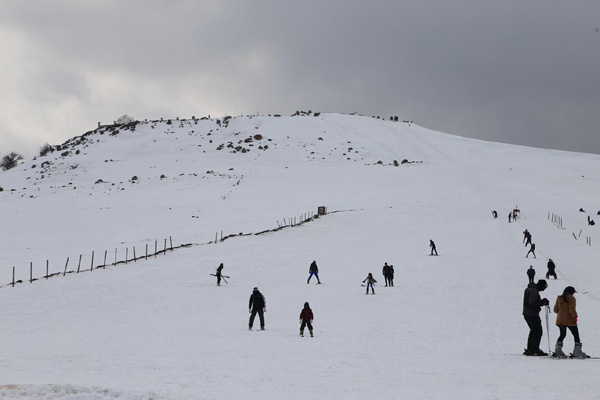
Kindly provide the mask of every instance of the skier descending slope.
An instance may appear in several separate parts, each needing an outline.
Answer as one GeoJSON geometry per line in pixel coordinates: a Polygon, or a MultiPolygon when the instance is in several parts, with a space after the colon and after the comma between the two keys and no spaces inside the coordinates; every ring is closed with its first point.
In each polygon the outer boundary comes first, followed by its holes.
{"type": "Polygon", "coordinates": [[[266,301],[264,297],[257,287],[254,287],[253,292],[250,297],[249,302],[249,312],[251,315],[249,321],[249,330],[252,330],[253,324],[257,313],[259,315],[260,323],[260,329],[264,330],[265,323],[264,318],[264,312],[266,312],[266,301]]]}
{"type": "Polygon", "coordinates": [[[539,315],[542,306],[546,306],[550,304],[547,298],[541,299],[539,292],[545,290],[547,287],[547,282],[544,280],[538,280],[537,284],[529,283],[524,292],[523,305],[523,316],[528,325],[530,330],[528,338],[527,347],[523,354],[529,356],[545,356],[549,355],[540,349],[540,344],[543,333],[541,320],[539,315]]]}
{"type": "Polygon", "coordinates": [[[366,293],[364,294],[368,294],[369,290],[369,286],[371,288],[372,294],[375,294],[373,284],[377,282],[373,276],[370,272],[363,282],[364,284],[365,282],[367,283],[366,288],[366,293]]]}
{"type": "Polygon", "coordinates": [[[313,337],[313,329],[312,322],[314,318],[312,311],[308,302],[305,302],[303,309],[300,314],[300,336],[304,337],[304,328],[308,325],[309,332],[311,337],[313,337]]]}

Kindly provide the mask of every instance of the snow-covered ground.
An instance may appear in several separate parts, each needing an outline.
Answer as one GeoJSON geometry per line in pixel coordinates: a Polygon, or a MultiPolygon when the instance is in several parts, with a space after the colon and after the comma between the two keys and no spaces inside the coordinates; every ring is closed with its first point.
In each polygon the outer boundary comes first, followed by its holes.
{"type": "MultiPolygon", "coordinates": [[[[521,356],[529,332],[521,315],[527,268],[532,264],[542,278],[549,256],[556,262],[559,276],[542,294],[553,302],[567,285],[575,286],[583,348],[590,355],[600,355],[600,282],[598,226],[587,226],[586,217],[600,220],[600,156],[545,150],[478,141],[435,132],[413,125],[357,116],[323,114],[317,117],[236,117],[220,128],[215,120],[141,122],[132,130],[100,130],[73,140],[62,149],[0,174],[0,222],[4,229],[0,270],[0,397],[10,399],[366,399],[599,399],[599,360],[556,360],[521,356]],[[248,298],[257,285],[267,300],[266,331],[248,331],[248,298]],[[147,259],[99,268],[106,252],[108,264],[125,258],[162,248],[170,237],[174,246],[191,245],[147,259]],[[298,316],[306,300],[314,311],[315,338],[298,336],[298,316]],[[251,235],[316,212],[318,206],[327,206],[329,214],[303,224],[259,235],[251,235]],[[306,284],[310,261],[317,260],[323,285],[306,284]],[[385,287],[381,270],[385,261],[395,266],[395,287],[385,287]],[[538,258],[526,257],[522,231],[531,231],[538,258]],[[230,280],[218,288],[211,274],[222,261],[230,280]],[[376,294],[366,296],[362,282],[370,271],[377,278],[376,294]],[[509,224],[506,215],[518,205],[522,219],[509,224]],[[429,239],[436,241],[439,257],[429,257],[429,239]],[[562,218],[562,229],[549,219],[549,213],[562,218]],[[11,287],[13,266],[21,283],[11,287]],[[221,233],[229,239],[214,244],[221,233]],[[43,280],[48,263],[51,278],[43,280]],[[35,281],[29,283],[31,265],[35,281]]],[[[550,314],[550,346],[559,334],[550,314]]],[[[544,312],[542,349],[549,350],[544,312]]],[[[566,349],[571,352],[572,336],[566,337],[566,349]]]]}

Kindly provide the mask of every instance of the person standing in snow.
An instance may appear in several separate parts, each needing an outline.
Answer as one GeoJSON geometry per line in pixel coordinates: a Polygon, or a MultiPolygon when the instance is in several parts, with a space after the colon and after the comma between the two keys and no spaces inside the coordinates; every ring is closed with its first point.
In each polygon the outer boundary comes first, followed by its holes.
{"type": "Polygon", "coordinates": [[[524,233],[525,235],[524,239],[525,245],[525,247],[529,245],[531,245],[532,241],[532,237],[531,233],[526,230],[524,233]]]}
{"type": "Polygon", "coordinates": [[[531,265],[527,271],[527,275],[529,279],[529,283],[534,283],[534,279],[536,271],[533,269],[533,265],[532,267],[531,265]]]}
{"type": "Polygon", "coordinates": [[[309,268],[309,276],[307,280],[307,284],[309,284],[310,280],[314,274],[317,280],[317,284],[319,284],[321,283],[319,279],[318,272],[318,267],[315,260],[313,260],[309,268]]]}
{"type": "Polygon", "coordinates": [[[564,340],[567,334],[567,329],[570,330],[574,338],[575,343],[572,357],[577,358],[588,358],[589,356],[582,351],[582,345],[580,339],[577,325],[578,315],[576,309],[576,300],[573,294],[577,291],[571,286],[567,286],[564,290],[562,295],[559,295],[554,306],[554,312],[557,314],[556,323],[559,329],[559,336],[556,343],[555,351],[553,356],[558,357],[566,357],[566,355],[562,349],[564,340]]]}
{"type": "Polygon", "coordinates": [[[513,212],[509,212],[508,217],[508,222],[511,223],[512,213],[513,212]]]}
{"type": "Polygon", "coordinates": [[[266,301],[264,297],[257,287],[254,287],[253,292],[250,297],[249,302],[249,312],[251,315],[249,321],[249,330],[251,330],[253,326],[254,320],[257,314],[259,315],[260,323],[260,329],[264,330],[265,323],[264,318],[264,314],[266,311],[266,301]]]}
{"type": "Polygon", "coordinates": [[[547,282],[539,279],[537,283],[529,283],[524,292],[523,305],[523,312],[522,314],[530,330],[528,337],[527,346],[523,354],[529,356],[545,356],[549,355],[540,349],[540,344],[543,333],[542,324],[539,314],[542,306],[546,306],[550,304],[547,298],[540,298],[539,292],[544,291],[547,287],[547,282]]]}
{"type": "Polygon", "coordinates": [[[556,267],[555,264],[552,259],[549,259],[547,266],[548,270],[546,274],[546,279],[549,279],[550,276],[554,276],[554,278],[556,281],[557,277],[555,270],[556,267]]]}
{"type": "Polygon", "coordinates": [[[364,284],[366,281],[366,293],[364,294],[368,294],[369,290],[369,286],[371,288],[372,294],[375,294],[373,284],[377,282],[373,276],[372,273],[369,273],[367,277],[363,282],[364,284]]]}
{"type": "Polygon", "coordinates": [[[388,278],[391,287],[395,286],[394,285],[393,283],[394,275],[394,269],[393,265],[388,266],[390,267],[388,278]]]}
{"type": "Polygon", "coordinates": [[[217,283],[218,286],[220,286],[220,284],[222,277],[222,270],[224,267],[223,263],[220,263],[220,264],[216,271],[217,283]]]}
{"type": "Polygon", "coordinates": [[[526,255],[526,258],[528,258],[528,256],[531,252],[533,254],[534,258],[536,258],[535,251],[535,245],[536,244],[532,243],[528,252],[526,255]]]}
{"type": "Polygon", "coordinates": [[[304,328],[308,325],[309,332],[311,337],[313,337],[313,328],[312,323],[314,318],[313,313],[308,302],[305,302],[302,310],[300,314],[300,336],[304,337],[304,328]]]}
{"type": "Polygon", "coordinates": [[[391,286],[390,281],[389,274],[390,276],[390,266],[388,266],[387,262],[385,262],[382,271],[382,275],[383,273],[385,283],[385,287],[391,286]]]}
{"type": "Polygon", "coordinates": [[[437,252],[435,242],[434,244],[433,240],[430,240],[430,242],[429,246],[431,247],[431,251],[430,255],[436,255],[437,257],[438,253],[437,252]]]}
{"type": "Polygon", "coordinates": [[[494,210],[493,209],[492,214],[494,219],[496,219],[498,215],[496,211],[494,210]]]}

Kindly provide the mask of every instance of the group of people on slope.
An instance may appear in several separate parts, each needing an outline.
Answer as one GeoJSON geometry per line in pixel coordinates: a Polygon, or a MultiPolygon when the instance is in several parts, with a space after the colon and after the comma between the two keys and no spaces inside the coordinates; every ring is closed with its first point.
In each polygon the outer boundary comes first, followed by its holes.
{"type": "MultiPolygon", "coordinates": [[[[548,280],[552,275],[556,281],[557,275],[555,270],[556,266],[552,259],[549,259],[547,265],[547,271],[545,276],[548,280]]],[[[527,271],[527,275],[529,280],[529,283],[534,283],[534,279],[536,274],[536,272],[532,265],[531,265],[527,271]]]]}
{"type": "MultiPolygon", "coordinates": [[[[524,354],[528,356],[547,356],[549,354],[540,349],[540,345],[543,332],[541,319],[539,315],[543,306],[549,307],[549,299],[540,297],[540,292],[545,290],[548,286],[546,280],[541,279],[536,283],[530,282],[524,292],[523,305],[523,316],[530,329],[526,348],[524,354]]],[[[568,356],[563,352],[563,342],[567,334],[567,329],[572,333],[575,342],[573,351],[571,356],[575,358],[586,358],[590,356],[583,352],[577,324],[578,316],[576,309],[576,300],[573,294],[577,291],[571,286],[566,286],[562,294],[557,297],[553,310],[557,314],[556,325],[559,329],[559,336],[555,345],[554,357],[564,357],[568,356]]]]}

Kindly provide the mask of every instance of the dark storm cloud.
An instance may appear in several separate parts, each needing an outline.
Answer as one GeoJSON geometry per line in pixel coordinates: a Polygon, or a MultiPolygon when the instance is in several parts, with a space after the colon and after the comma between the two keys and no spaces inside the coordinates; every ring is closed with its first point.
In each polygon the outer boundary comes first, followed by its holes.
{"type": "MultiPolygon", "coordinates": [[[[12,101],[18,109],[45,116],[34,122],[49,127],[48,138],[78,135],[99,120],[111,120],[126,112],[140,118],[180,115],[263,113],[289,114],[298,109],[400,116],[436,130],[488,140],[550,148],[600,153],[600,115],[600,80],[596,77],[600,66],[600,3],[589,1],[560,2],[556,1],[380,1],[359,2],[337,1],[214,1],[3,2],[0,6],[0,26],[21,42],[5,72],[4,83],[14,73],[20,83],[2,93],[3,101],[12,101]],[[33,66],[31,77],[19,76],[20,64],[33,66]],[[65,118],[65,112],[78,117],[65,118]]],[[[19,130],[9,114],[0,111],[6,136],[19,130]]]]}

